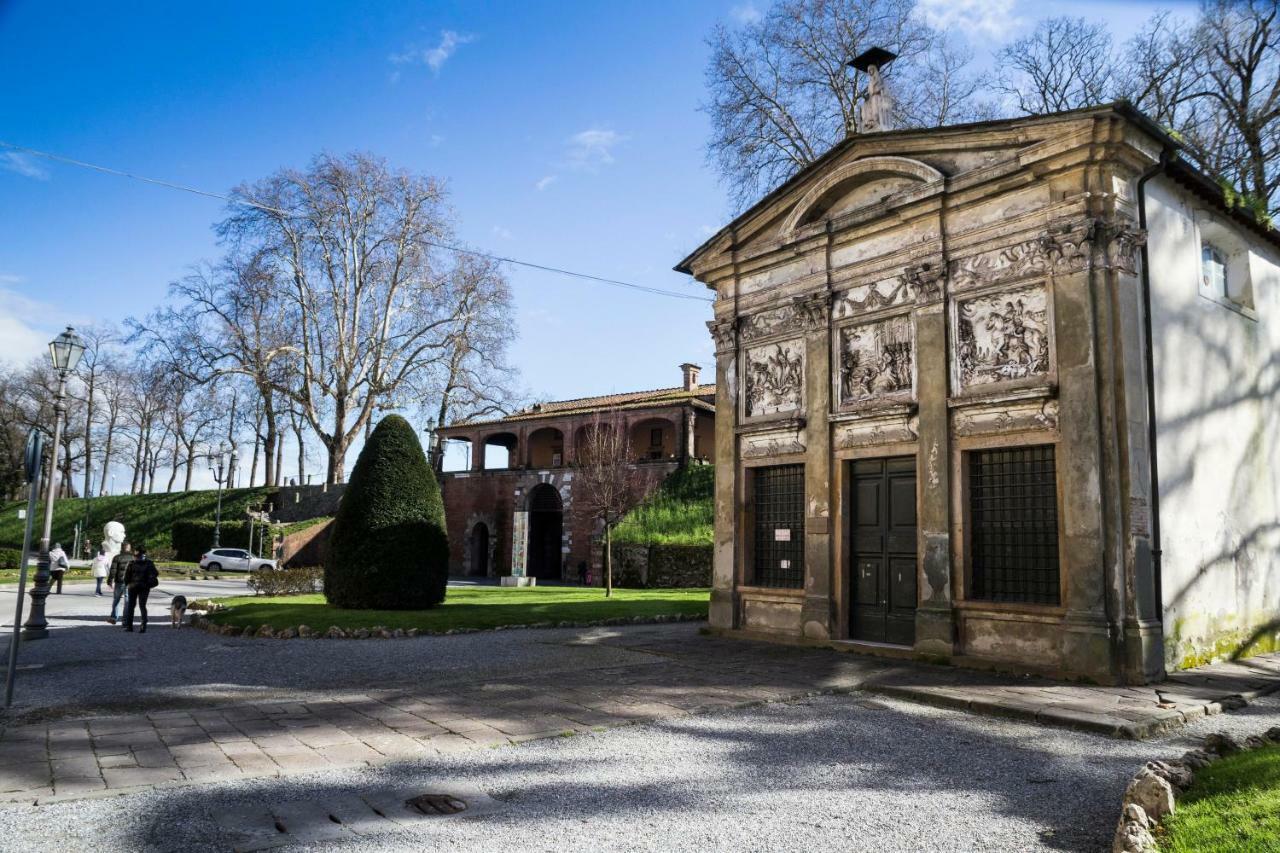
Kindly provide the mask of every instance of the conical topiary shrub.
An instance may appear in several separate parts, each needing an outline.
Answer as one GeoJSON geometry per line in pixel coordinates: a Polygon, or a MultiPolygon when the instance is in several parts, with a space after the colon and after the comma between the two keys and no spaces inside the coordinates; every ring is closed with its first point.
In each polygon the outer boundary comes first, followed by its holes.
{"type": "Polygon", "coordinates": [[[327,602],[338,607],[357,609],[420,609],[435,606],[444,600],[448,574],[448,546],[443,503],[439,487],[412,426],[401,416],[389,415],[378,424],[366,442],[358,458],[334,522],[325,564],[324,585],[327,602]]]}

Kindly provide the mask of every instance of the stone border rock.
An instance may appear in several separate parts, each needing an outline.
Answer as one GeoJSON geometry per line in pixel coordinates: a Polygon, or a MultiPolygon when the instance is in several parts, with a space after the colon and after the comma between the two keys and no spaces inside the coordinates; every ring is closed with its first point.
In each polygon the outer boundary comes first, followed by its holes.
{"type": "Polygon", "coordinates": [[[1122,811],[1112,845],[1112,853],[1156,853],[1158,847],[1152,830],[1168,815],[1174,812],[1176,796],[1185,792],[1194,784],[1194,773],[1222,757],[1245,750],[1280,745],[1280,726],[1274,726],[1261,735],[1249,736],[1242,744],[1225,732],[1206,735],[1202,748],[1186,752],[1181,758],[1168,761],[1150,761],[1135,775],[1127,787],[1122,802],[1122,811]]]}
{"type": "Polygon", "coordinates": [[[258,639],[395,639],[477,633],[491,631],[561,628],[576,628],[705,621],[706,616],[678,614],[613,618],[589,621],[542,622],[517,625],[507,625],[490,628],[460,628],[441,631],[427,631],[416,628],[406,629],[390,629],[384,626],[374,626],[370,628],[344,629],[332,625],[324,632],[302,625],[274,630],[268,624],[257,628],[223,625],[207,620],[205,612],[190,612],[190,625],[216,635],[258,639]]]}

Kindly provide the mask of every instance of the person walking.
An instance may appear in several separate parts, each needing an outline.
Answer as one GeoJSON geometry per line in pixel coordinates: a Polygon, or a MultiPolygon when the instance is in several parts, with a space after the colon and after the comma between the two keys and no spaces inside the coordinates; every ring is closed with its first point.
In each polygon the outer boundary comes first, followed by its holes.
{"type": "Polygon", "coordinates": [[[120,551],[112,560],[108,572],[108,585],[113,591],[112,609],[108,621],[112,625],[116,625],[121,598],[127,594],[127,588],[124,581],[126,570],[133,558],[132,549],[130,542],[124,542],[120,551]]]}
{"type": "Polygon", "coordinates": [[[129,596],[125,607],[124,622],[125,632],[132,632],[135,605],[140,609],[141,617],[140,633],[146,633],[148,619],[147,602],[150,590],[158,585],[158,571],[154,563],[147,554],[145,545],[139,544],[134,558],[125,570],[124,582],[128,589],[129,596]]]}
{"type": "Polygon", "coordinates": [[[69,559],[59,543],[55,543],[53,547],[49,552],[50,570],[52,574],[51,586],[56,587],[55,594],[62,594],[63,579],[66,571],[69,567],[69,559]]]}
{"type": "Polygon", "coordinates": [[[103,596],[102,587],[104,579],[107,579],[111,560],[104,549],[99,549],[92,562],[92,573],[96,584],[95,595],[99,596],[103,596]]]}

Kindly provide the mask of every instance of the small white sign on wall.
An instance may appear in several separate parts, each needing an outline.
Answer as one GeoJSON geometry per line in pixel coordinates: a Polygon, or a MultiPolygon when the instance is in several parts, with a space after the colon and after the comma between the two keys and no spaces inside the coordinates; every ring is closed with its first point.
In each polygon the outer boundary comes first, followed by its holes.
{"type": "Polygon", "coordinates": [[[791,542],[791,532],[790,528],[775,528],[775,541],[780,542],[791,542]]]}
{"type": "Polygon", "coordinates": [[[791,566],[791,561],[784,559],[780,561],[780,569],[789,569],[791,566]]]}
{"type": "Polygon", "coordinates": [[[25,520],[27,513],[26,509],[21,508],[17,510],[17,516],[19,520],[25,520]]]}

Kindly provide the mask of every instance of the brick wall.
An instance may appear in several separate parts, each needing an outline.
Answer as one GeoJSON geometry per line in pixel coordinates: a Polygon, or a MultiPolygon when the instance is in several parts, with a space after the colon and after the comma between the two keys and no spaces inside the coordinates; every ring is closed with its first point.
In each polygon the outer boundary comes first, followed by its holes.
{"type": "Polygon", "coordinates": [[[285,523],[335,515],[340,501],[347,484],[280,487],[274,502],[273,519],[285,523]]]}
{"type": "MultiPolygon", "coordinates": [[[[599,585],[601,563],[596,520],[573,500],[573,468],[539,470],[530,469],[447,472],[440,476],[450,543],[450,574],[469,575],[480,564],[473,553],[473,533],[477,524],[484,523],[489,533],[487,577],[510,575],[511,569],[513,512],[523,508],[531,490],[541,483],[549,483],[560,491],[563,507],[562,578],[577,580],[579,562],[585,561],[592,568],[593,581],[599,585]]],[[[677,466],[675,462],[639,464],[633,499],[637,502],[656,488],[677,466]]]]}

